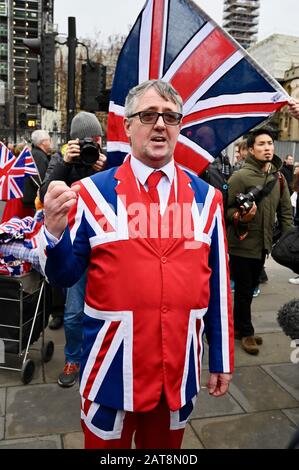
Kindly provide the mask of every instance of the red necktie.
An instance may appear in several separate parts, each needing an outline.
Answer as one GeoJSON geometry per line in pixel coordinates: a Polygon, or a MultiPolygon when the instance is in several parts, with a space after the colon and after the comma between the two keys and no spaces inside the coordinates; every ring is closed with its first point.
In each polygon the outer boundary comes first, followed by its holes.
{"type": "Polygon", "coordinates": [[[147,179],[148,190],[148,194],[153,202],[158,204],[160,203],[159,194],[157,188],[159,182],[164,175],[163,171],[159,170],[151,173],[147,179]]]}

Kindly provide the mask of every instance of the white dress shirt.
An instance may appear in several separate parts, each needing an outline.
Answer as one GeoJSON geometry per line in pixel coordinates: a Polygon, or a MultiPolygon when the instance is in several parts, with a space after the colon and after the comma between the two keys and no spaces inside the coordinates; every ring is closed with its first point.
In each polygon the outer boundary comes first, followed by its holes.
{"type": "Polygon", "coordinates": [[[168,163],[159,169],[155,169],[146,165],[142,162],[131,155],[131,161],[130,161],[132,170],[137,181],[138,187],[141,183],[143,185],[146,191],[148,191],[147,183],[146,182],[149,176],[152,172],[160,170],[166,173],[162,177],[157,186],[160,202],[160,212],[162,216],[166,209],[171,187],[174,180],[175,200],[177,193],[177,184],[176,171],[174,163],[174,160],[172,160],[168,163]]]}

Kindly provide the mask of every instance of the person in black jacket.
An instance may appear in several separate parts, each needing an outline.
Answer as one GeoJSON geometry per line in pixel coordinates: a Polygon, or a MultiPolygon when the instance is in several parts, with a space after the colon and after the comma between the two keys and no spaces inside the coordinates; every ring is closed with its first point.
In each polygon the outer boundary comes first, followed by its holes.
{"type": "MultiPolygon", "coordinates": [[[[40,189],[40,199],[43,202],[47,189],[51,181],[63,181],[69,186],[76,181],[100,171],[104,168],[106,161],[106,156],[101,153],[102,135],[102,129],[98,120],[94,114],[82,111],[77,114],[73,119],[71,123],[71,140],[68,142],[65,153],[58,152],[52,157],[44,180],[40,189]],[[93,165],[85,165],[80,159],[80,146],[79,141],[90,137],[98,146],[99,158],[93,165]]],[[[58,378],[58,384],[63,387],[70,387],[74,385],[78,378],[82,344],[82,326],[86,276],[85,273],[76,284],[66,290],[66,299],[64,313],[64,326],[66,342],[65,347],[65,366],[58,378]]]]}
{"type": "MultiPolygon", "coordinates": [[[[294,171],[295,175],[294,181],[293,184],[293,190],[297,193],[295,210],[294,213],[294,223],[297,227],[299,224],[299,200],[298,196],[299,188],[299,179],[296,171],[294,171]]],[[[299,120],[299,100],[294,99],[292,98],[289,102],[289,111],[292,117],[293,117],[299,120]]],[[[299,276],[289,279],[289,283],[299,285],[299,276]]]]}
{"type": "Polygon", "coordinates": [[[294,173],[294,168],[293,164],[294,160],[293,156],[289,154],[285,158],[282,166],[280,170],[286,179],[290,194],[292,194],[292,189],[294,173]]]}
{"type": "Polygon", "coordinates": [[[32,148],[31,152],[38,171],[38,175],[29,177],[25,179],[24,188],[23,203],[25,207],[35,208],[35,204],[34,204],[37,193],[43,179],[44,179],[49,163],[50,156],[52,149],[52,141],[50,136],[48,132],[43,130],[37,130],[32,133],[31,138],[32,144],[32,148]]]}
{"type": "Polygon", "coordinates": [[[223,151],[215,159],[208,167],[199,177],[217,189],[221,191],[223,199],[224,210],[226,211],[227,207],[228,181],[229,177],[232,175],[233,170],[228,157],[223,151]]]}
{"type": "MultiPolygon", "coordinates": [[[[291,199],[293,207],[293,221],[295,226],[299,226],[299,199],[298,195],[299,191],[299,171],[296,171],[297,166],[296,164],[295,170],[293,184],[293,193],[291,199]]],[[[288,282],[295,285],[299,285],[299,276],[294,276],[296,277],[289,278],[288,282]]]]}

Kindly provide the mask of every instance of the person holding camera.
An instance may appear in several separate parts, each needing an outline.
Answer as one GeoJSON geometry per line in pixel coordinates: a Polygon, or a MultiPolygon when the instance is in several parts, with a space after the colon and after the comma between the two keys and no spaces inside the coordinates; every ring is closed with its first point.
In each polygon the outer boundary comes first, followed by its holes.
{"type": "MultiPolygon", "coordinates": [[[[96,116],[90,112],[81,111],[72,119],[70,132],[71,139],[68,143],[64,153],[56,153],[51,160],[44,180],[40,190],[40,197],[43,202],[45,195],[51,181],[63,181],[69,186],[74,182],[103,170],[106,160],[106,156],[101,152],[102,138],[102,128],[96,116]]],[[[66,343],[65,344],[65,366],[58,378],[58,384],[63,387],[70,387],[74,385],[78,378],[82,344],[82,325],[84,301],[86,276],[83,274],[76,284],[66,290],[66,299],[63,319],[66,343]]]]}
{"type": "Polygon", "coordinates": [[[49,185],[51,181],[56,180],[64,181],[69,185],[85,177],[90,176],[103,169],[106,162],[106,156],[101,152],[102,134],[102,128],[96,116],[90,112],[81,111],[72,119],[70,133],[71,139],[67,144],[65,152],[57,152],[52,156],[45,176],[40,188],[40,198],[43,201],[49,185]]]}
{"type": "Polygon", "coordinates": [[[234,316],[235,338],[241,339],[241,345],[247,353],[255,355],[259,353],[259,347],[262,343],[262,338],[255,335],[251,317],[251,306],[253,293],[264,265],[266,255],[270,253],[272,248],[272,237],[276,214],[283,233],[292,226],[292,212],[288,187],[284,177],[279,171],[282,163],[279,157],[274,154],[274,139],[271,131],[262,127],[252,132],[247,140],[249,154],[243,167],[232,175],[229,180],[227,217],[228,225],[227,231],[231,271],[235,282],[234,303],[234,316]]]}

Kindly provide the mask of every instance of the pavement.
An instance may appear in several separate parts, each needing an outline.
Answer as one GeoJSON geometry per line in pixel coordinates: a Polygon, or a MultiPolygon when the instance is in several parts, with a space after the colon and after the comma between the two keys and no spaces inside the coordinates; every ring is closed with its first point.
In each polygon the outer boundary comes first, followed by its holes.
{"type": "MultiPolygon", "coordinates": [[[[299,286],[288,284],[288,278],[293,276],[292,272],[269,259],[266,265],[269,282],[261,286],[261,293],[253,302],[253,320],[257,333],[263,337],[264,344],[260,348],[260,353],[256,356],[250,356],[241,349],[239,341],[235,340],[235,372],[229,392],[226,396],[218,398],[210,397],[205,386],[200,392],[195,409],[186,430],[183,445],[184,449],[285,449],[299,424],[299,349],[295,351],[290,339],[282,332],[276,320],[277,312],[281,305],[299,294],[299,286]],[[297,364],[291,361],[291,353],[297,360],[297,364]]],[[[0,370],[0,449],[83,449],[83,436],[80,427],[78,384],[68,390],[57,386],[56,380],[63,367],[64,329],[53,331],[45,329],[46,340],[52,339],[55,344],[55,352],[50,362],[42,365],[39,350],[30,350],[30,357],[34,360],[36,368],[33,380],[27,385],[23,385],[20,378],[20,372],[0,370]]],[[[207,375],[207,363],[204,359],[203,384],[207,375]]],[[[40,346],[39,342],[32,346],[40,346]]]]}

